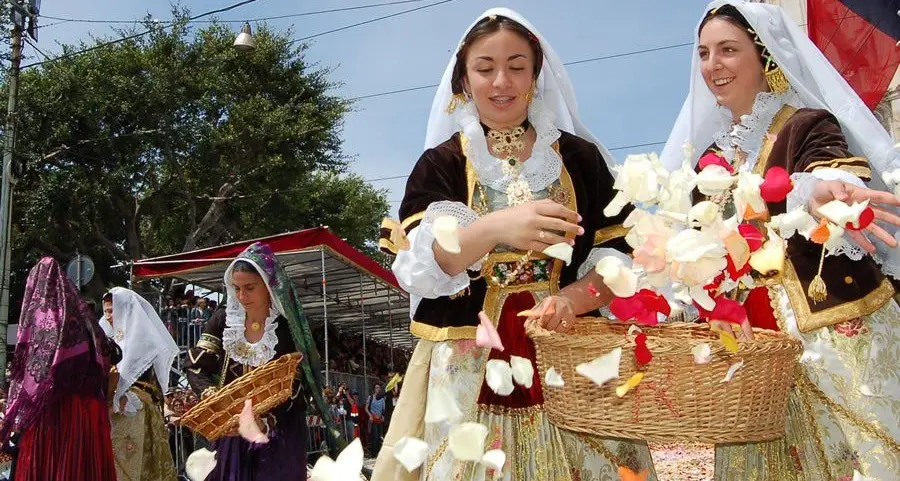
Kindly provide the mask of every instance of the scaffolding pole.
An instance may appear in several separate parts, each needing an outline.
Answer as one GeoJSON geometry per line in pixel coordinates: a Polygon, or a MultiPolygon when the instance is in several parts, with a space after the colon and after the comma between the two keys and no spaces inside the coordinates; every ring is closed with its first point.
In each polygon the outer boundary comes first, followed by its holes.
{"type": "Polygon", "coordinates": [[[327,285],[324,249],[320,248],[321,260],[322,294],[323,307],[324,327],[325,359],[325,385],[330,387],[330,371],[329,348],[328,318],[327,311],[327,285]]]}
{"type": "Polygon", "coordinates": [[[359,295],[360,303],[360,310],[362,317],[362,334],[363,356],[363,375],[365,386],[365,395],[368,396],[369,392],[367,361],[366,338],[366,319],[363,292],[363,277],[360,273],[359,280],[359,285],[360,291],[359,295]]]}

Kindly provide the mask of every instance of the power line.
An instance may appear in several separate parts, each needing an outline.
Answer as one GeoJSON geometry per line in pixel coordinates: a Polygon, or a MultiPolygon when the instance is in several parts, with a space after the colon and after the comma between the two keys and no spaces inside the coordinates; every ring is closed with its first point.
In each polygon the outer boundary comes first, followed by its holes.
{"type": "MultiPolygon", "coordinates": [[[[388,6],[421,2],[425,0],[398,0],[386,2],[369,4],[347,7],[273,16],[254,18],[242,20],[197,20],[189,23],[233,23],[256,22],[316,15],[343,12],[388,6]]],[[[129,24],[140,23],[142,20],[135,19],[131,20],[113,20],[91,19],[68,18],[45,15],[40,15],[40,17],[53,20],[59,20],[60,22],[46,25],[45,27],[67,22],[86,23],[119,24],[129,24]]]]}
{"type": "Polygon", "coordinates": [[[454,1],[455,0],[442,0],[437,2],[407,10],[379,17],[333,29],[308,36],[295,39],[288,43],[291,44],[334,33],[383,20],[390,18],[425,9],[444,4],[454,1]]]}
{"type": "Polygon", "coordinates": [[[36,43],[31,40],[29,36],[23,36],[24,39],[28,45],[29,45],[37,51],[45,60],[48,60],[50,57],[37,46],[36,43]]]}
{"type": "MultiPolygon", "coordinates": [[[[131,35],[110,41],[98,44],[82,50],[73,52],[42,61],[29,64],[21,67],[23,69],[57,61],[62,59],[69,58],[113,45],[144,36],[154,31],[156,29],[150,29],[143,32],[131,35]]],[[[188,21],[190,21],[207,16],[227,11],[255,2],[256,0],[243,0],[243,1],[221,8],[202,13],[188,18],[188,21]]],[[[168,25],[162,25],[161,28],[167,28],[175,24],[170,22],[168,25]]]]}
{"type": "MultiPolygon", "coordinates": [[[[635,50],[619,53],[566,62],[562,65],[570,66],[588,63],[597,61],[617,58],[672,49],[693,46],[692,42],[674,44],[651,48],[647,49],[635,50]]],[[[355,101],[421,90],[439,87],[438,84],[431,84],[420,86],[393,90],[359,96],[347,99],[351,101],[355,101]]]]}

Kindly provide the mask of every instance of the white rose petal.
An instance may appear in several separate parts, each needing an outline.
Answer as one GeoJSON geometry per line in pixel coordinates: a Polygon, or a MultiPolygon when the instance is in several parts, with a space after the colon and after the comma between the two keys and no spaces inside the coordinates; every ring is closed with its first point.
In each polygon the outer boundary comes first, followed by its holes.
{"type": "Polygon", "coordinates": [[[400,439],[394,446],[394,457],[409,473],[419,468],[427,459],[429,446],[425,441],[414,437],[407,436],[400,439]]]}
{"type": "Polygon", "coordinates": [[[697,364],[706,364],[710,362],[712,358],[711,349],[710,345],[707,343],[701,343],[693,346],[692,351],[694,358],[694,362],[697,364]]]}
{"type": "Polygon", "coordinates": [[[480,462],[484,453],[484,446],[485,440],[488,434],[488,428],[481,424],[469,422],[458,424],[450,429],[448,440],[448,447],[455,459],[464,462],[480,462]]]}
{"type": "Polygon", "coordinates": [[[332,461],[328,456],[323,456],[319,458],[310,474],[311,481],[343,481],[359,479],[363,465],[364,457],[363,449],[359,437],[351,443],[338,455],[337,460],[332,461]]]}
{"type": "Polygon", "coordinates": [[[727,372],[724,378],[719,383],[727,383],[731,381],[736,372],[744,366],[744,361],[739,361],[734,363],[729,367],[727,372]]]}
{"type": "Polygon", "coordinates": [[[452,216],[440,216],[434,220],[432,227],[435,239],[441,248],[450,253],[457,254],[461,252],[461,250],[458,233],[458,220],[452,216]]]}
{"type": "Polygon", "coordinates": [[[829,238],[824,245],[824,248],[830,252],[843,247],[844,243],[843,236],[845,229],[841,226],[829,222],[828,224],[829,238]]]}
{"type": "Polygon", "coordinates": [[[798,233],[808,240],[812,232],[818,224],[812,216],[804,208],[798,208],[786,213],[773,217],[770,223],[778,230],[780,236],[784,239],[789,239],[798,233]]]}
{"type": "Polygon", "coordinates": [[[501,396],[507,396],[511,394],[514,389],[511,365],[504,360],[496,359],[488,360],[486,367],[485,380],[492,391],[501,396]]]}
{"type": "Polygon", "coordinates": [[[633,296],[637,290],[638,282],[637,276],[632,269],[625,267],[621,259],[614,256],[608,256],[601,259],[595,266],[595,270],[603,279],[604,284],[608,287],[614,295],[621,298],[625,298],[633,296]]]}
{"type": "Polygon", "coordinates": [[[841,227],[851,224],[855,226],[859,226],[859,217],[868,205],[868,200],[850,205],[838,200],[833,200],[818,208],[818,214],[827,219],[831,222],[841,227]]]}
{"type": "Polygon", "coordinates": [[[547,371],[545,375],[545,384],[550,387],[564,387],[565,384],[561,374],[556,371],[555,368],[551,367],[547,371]]]}
{"type": "Polygon", "coordinates": [[[745,213],[748,205],[755,213],[761,213],[766,209],[766,205],[760,194],[760,187],[763,182],[763,178],[760,175],[746,172],[739,172],[737,185],[734,191],[734,199],[738,216],[742,219],[746,218],[745,213]]]}
{"type": "Polygon", "coordinates": [[[579,364],[576,368],[577,373],[591,380],[596,384],[600,386],[612,379],[619,377],[619,372],[622,350],[622,348],[616,348],[609,352],[587,363],[579,364]]]}
{"type": "Polygon", "coordinates": [[[641,328],[635,324],[632,324],[629,328],[627,332],[627,337],[630,339],[634,336],[643,332],[641,328]]]}
{"type": "Polygon", "coordinates": [[[713,202],[707,201],[702,201],[693,206],[688,213],[688,222],[690,226],[707,226],[713,224],[720,216],[719,206],[713,202]]]}
{"type": "Polygon", "coordinates": [[[716,302],[709,294],[707,290],[702,286],[692,286],[689,291],[692,299],[698,303],[704,310],[711,311],[715,308],[716,302]]]}
{"type": "Polygon", "coordinates": [[[614,217],[621,213],[622,209],[629,203],[629,199],[627,195],[623,192],[619,191],[609,204],[604,208],[603,213],[605,217],[614,217]]]}
{"type": "Polygon", "coordinates": [[[191,481],[203,481],[213,470],[217,463],[215,456],[216,452],[202,448],[192,453],[187,459],[185,466],[186,473],[191,481]]]}
{"type": "Polygon", "coordinates": [[[543,250],[543,254],[558,259],[563,260],[567,266],[571,264],[573,249],[571,245],[565,242],[552,245],[543,250]]]}
{"type": "Polygon", "coordinates": [[[682,263],[695,262],[705,257],[712,258],[723,258],[728,253],[722,240],[716,236],[708,232],[689,229],[680,232],[667,242],[666,249],[673,260],[682,263]]]}
{"type": "Polygon", "coordinates": [[[512,376],[515,382],[527,389],[531,388],[533,384],[534,368],[531,361],[525,358],[515,356],[511,356],[510,363],[512,376]]]}
{"type": "Polygon", "coordinates": [[[493,479],[498,479],[502,477],[502,470],[506,462],[506,456],[505,452],[499,449],[495,449],[486,452],[481,459],[481,464],[490,469],[494,470],[493,479]]]}
{"type": "Polygon", "coordinates": [[[446,388],[442,387],[434,387],[429,392],[427,398],[425,418],[425,422],[429,424],[440,423],[446,421],[452,421],[461,418],[463,415],[456,401],[446,388]]]}
{"type": "Polygon", "coordinates": [[[698,188],[702,194],[709,196],[717,195],[724,192],[733,185],[736,180],[724,167],[717,165],[709,165],[702,170],[698,175],[696,180],[698,188]]]}

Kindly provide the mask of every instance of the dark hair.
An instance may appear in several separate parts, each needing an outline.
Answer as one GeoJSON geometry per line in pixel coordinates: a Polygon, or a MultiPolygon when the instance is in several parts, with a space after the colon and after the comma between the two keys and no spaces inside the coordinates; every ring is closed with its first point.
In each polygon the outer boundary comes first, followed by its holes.
{"type": "Polygon", "coordinates": [[[700,25],[697,32],[698,38],[707,24],[713,19],[718,18],[728,22],[744,31],[749,38],[753,41],[759,55],[760,60],[765,66],[765,57],[767,53],[764,45],[759,42],[752,26],[738,9],[738,8],[730,4],[726,4],[719,7],[708,11],[700,25]]]}
{"type": "Polygon", "coordinates": [[[112,292],[108,292],[104,294],[102,298],[102,302],[113,302],[113,296],[112,292]]]}
{"type": "Polygon", "coordinates": [[[247,261],[242,260],[238,260],[233,264],[232,268],[232,272],[239,272],[255,274],[261,277],[255,266],[251,263],[247,261]]]}
{"type": "Polygon", "coordinates": [[[543,52],[540,42],[534,34],[520,23],[507,17],[498,15],[493,15],[480,19],[466,35],[462,44],[456,54],[456,60],[451,80],[451,89],[454,94],[464,93],[463,80],[466,74],[466,67],[465,63],[469,48],[475,41],[504,29],[514,32],[526,40],[531,48],[534,59],[534,67],[533,78],[538,79],[543,60],[543,52]]]}

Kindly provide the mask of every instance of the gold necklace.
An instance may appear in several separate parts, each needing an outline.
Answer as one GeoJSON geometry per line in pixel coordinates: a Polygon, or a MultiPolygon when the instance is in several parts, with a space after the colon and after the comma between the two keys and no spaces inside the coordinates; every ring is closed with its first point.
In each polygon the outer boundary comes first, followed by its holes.
{"type": "Polygon", "coordinates": [[[490,148],[496,156],[500,157],[504,174],[511,177],[506,190],[508,207],[518,205],[532,201],[534,197],[528,182],[521,177],[521,162],[518,154],[522,152],[525,148],[524,136],[530,126],[526,123],[525,125],[503,130],[488,129],[487,138],[490,148]]]}

